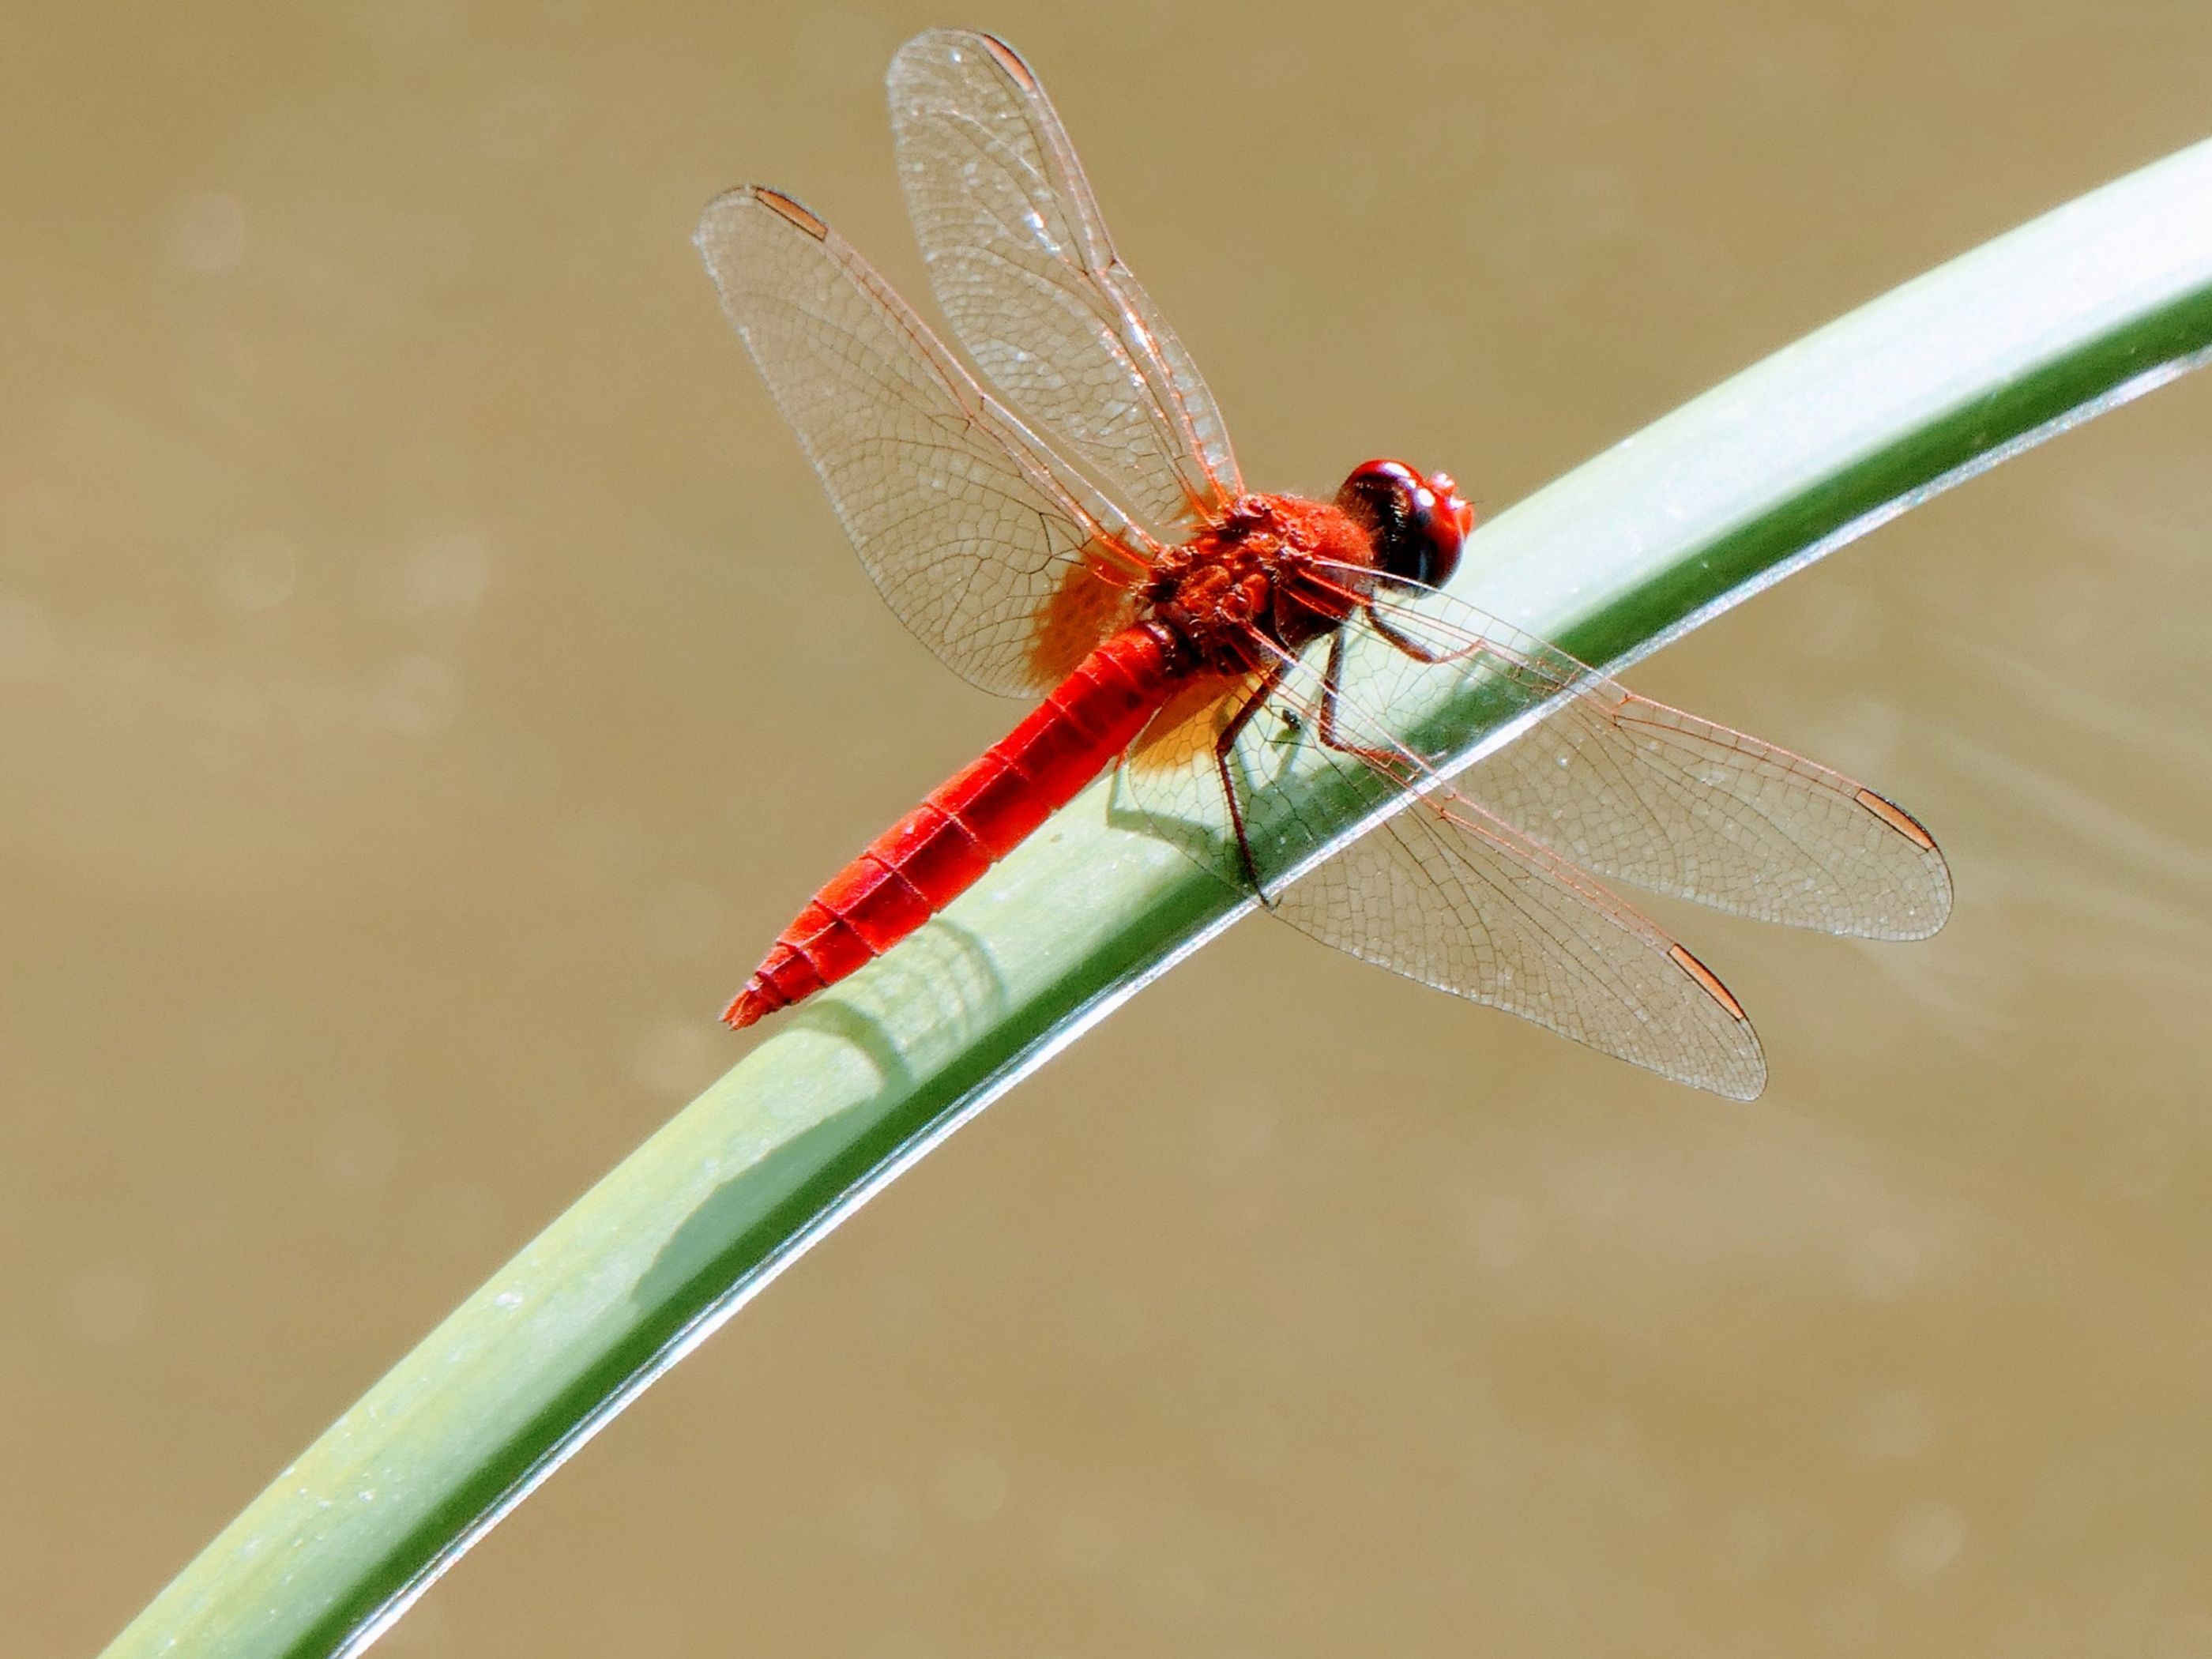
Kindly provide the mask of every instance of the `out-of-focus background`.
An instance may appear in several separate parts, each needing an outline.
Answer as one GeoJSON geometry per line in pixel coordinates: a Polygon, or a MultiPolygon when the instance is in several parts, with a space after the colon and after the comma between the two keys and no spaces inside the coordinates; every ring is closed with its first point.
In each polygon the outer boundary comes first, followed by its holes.
{"type": "MultiPolygon", "coordinates": [[[[327,5],[9,7],[0,16],[0,1646],[27,1659],[90,1652],[461,1295],[739,1052],[713,1015],[821,876],[1012,720],[908,640],[869,589],[714,304],[688,238],[706,198],[744,178],[790,187],[924,298],[891,168],[879,77],[895,45],[934,21],[998,28],[1038,65],[1082,146],[1123,249],[1204,363],[1258,484],[1322,490],[1374,452],[1451,468],[1494,510],[1792,337],[2031,216],[2212,131],[2212,10],[2185,0],[1187,8],[1172,5],[507,5],[355,0],[327,5]]],[[[1749,1108],[1688,1093],[1252,922],[1176,971],[899,1182],[616,1425],[428,1595],[387,1640],[393,1655],[1133,1656],[2212,1655],[2212,380],[2166,389],[1921,510],[1647,665],[1638,684],[1863,775],[1926,817],[1952,856],[1959,908],[1932,944],[1847,945],[1661,907],[1759,1016],[1775,1081],[1749,1108]]]]}

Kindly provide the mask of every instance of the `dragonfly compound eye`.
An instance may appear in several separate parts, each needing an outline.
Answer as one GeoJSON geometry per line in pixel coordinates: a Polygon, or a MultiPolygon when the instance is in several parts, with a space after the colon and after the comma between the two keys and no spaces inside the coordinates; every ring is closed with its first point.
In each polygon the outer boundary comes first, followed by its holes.
{"type": "Polygon", "coordinates": [[[1337,503],[1366,527],[1373,539],[1377,568],[1386,574],[1431,586],[1445,584],[1457,568],[1464,540],[1473,524],[1473,508],[1459,496],[1450,475],[1440,471],[1425,479],[1407,463],[1391,459],[1375,459],[1355,469],[1338,491],[1337,503]]]}

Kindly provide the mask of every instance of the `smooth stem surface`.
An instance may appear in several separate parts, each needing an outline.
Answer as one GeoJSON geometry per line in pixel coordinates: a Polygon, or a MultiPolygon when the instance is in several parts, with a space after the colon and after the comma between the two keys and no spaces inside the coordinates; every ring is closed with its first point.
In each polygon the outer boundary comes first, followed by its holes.
{"type": "MultiPolygon", "coordinates": [[[[1103,787],[1084,796],[936,923],[837,990],[779,1018],[771,1036],[576,1203],[406,1357],[212,1542],[109,1649],[110,1655],[205,1654],[250,1659],[356,1651],[578,1445],[830,1227],[936,1140],[1240,913],[1240,901],[1168,846],[1108,823],[1103,787]]],[[[1745,372],[1503,514],[1473,542],[1459,595],[1595,663],[1620,665],[1991,461],[2178,374],[2212,349],[2212,143],[2123,179],[1899,289],[1745,372]]],[[[1444,708],[1422,718],[1462,723],[1470,748],[1484,740],[1482,711],[1444,708]]]]}

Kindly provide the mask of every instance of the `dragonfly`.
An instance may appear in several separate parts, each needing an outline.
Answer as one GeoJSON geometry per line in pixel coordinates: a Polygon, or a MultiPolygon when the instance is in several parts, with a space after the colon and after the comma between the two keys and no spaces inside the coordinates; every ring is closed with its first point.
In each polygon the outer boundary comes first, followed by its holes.
{"type": "Polygon", "coordinates": [[[835,874],[777,939],[723,1017],[741,1028],[834,985],[915,931],[1102,775],[1122,811],[1309,935],[1405,975],[1516,1015],[1676,1081],[1747,1100],[1765,1086],[1764,1054],[1741,1005],[1711,970],[1600,878],[1784,924],[1879,939],[1927,937],[1948,915],[1952,884],[1942,852],[1916,818],[1863,784],[1770,744],[1642,697],[1565,653],[1447,593],[1474,520],[1451,476],[1386,458],[1359,464],[1328,500],[1247,489],[1218,408],[1188,353],[1117,252],[1067,133],[1034,71],[1005,42],[981,32],[932,30],[899,49],[887,77],[899,177],[938,304],[972,372],[829,222],[781,190],[747,185],[710,203],[696,237],[725,311],[808,457],[868,575],[904,623],[954,671],[988,691],[1041,701],[1027,717],[835,874]],[[1474,708],[1520,736],[1472,763],[1451,710],[1474,708]]]}

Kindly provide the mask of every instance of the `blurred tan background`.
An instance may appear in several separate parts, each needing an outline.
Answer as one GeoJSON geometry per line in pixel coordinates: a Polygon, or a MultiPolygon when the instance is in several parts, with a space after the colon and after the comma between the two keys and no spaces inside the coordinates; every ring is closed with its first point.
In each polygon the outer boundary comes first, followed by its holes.
{"type": "MultiPolygon", "coordinates": [[[[1084,150],[1121,245],[1206,366],[1257,483],[1320,489],[1375,452],[1450,467],[1494,510],[1735,368],[1901,279],[2212,129],[2212,12],[2193,0],[1382,7],[568,5],[10,6],[0,36],[0,1647],[31,1659],[97,1649],[295,1452],[502,1259],[743,1048],[712,1017],[796,904],[841,857],[1011,721],[909,641],[871,592],[715,307],[687,239],[709,194],[747,177],[791,187],[923,297],[891,168],[879,77],[895,45],[933,21],[998,28],[1041,68],[1084,150]]],[[[2212,379],[2166,390],[1921,511],[1647,665],[1638,684],[1860,773],[1926,817],[1952,856],[1960,907],[1931,945],[1864,948],[1667,910],[1759,1016],[1775,1082],[1749,1109],[1676,1090],[1254,922],[1174,974],[899,1182],[588,1449],[398,1627],[393,1655],[1296,1656],[2212,1655],[2212,379]]]]}

